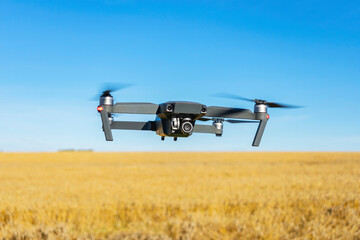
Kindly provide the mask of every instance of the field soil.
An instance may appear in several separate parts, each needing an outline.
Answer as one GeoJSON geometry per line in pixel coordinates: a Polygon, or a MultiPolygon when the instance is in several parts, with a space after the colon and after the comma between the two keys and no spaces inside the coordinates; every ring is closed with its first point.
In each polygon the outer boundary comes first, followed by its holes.
{"type": "Polygon", "coordinates": [[[62,152],[58,153],[0,153],[0,239],[115,239],[146,239],[150,240],[173,239],[183,240],[202,239],[360,239],[360,153],[193,153],[104,153],[82,152],[62,152]]]}

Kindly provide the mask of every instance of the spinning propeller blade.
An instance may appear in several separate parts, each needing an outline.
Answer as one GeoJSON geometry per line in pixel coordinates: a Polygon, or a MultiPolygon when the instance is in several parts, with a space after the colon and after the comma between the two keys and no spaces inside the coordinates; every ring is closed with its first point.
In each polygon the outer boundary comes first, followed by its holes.
{"type": "Polygon", "coordinates": [[[222,94],[217,94],[214,96],[225,98],[240,100],[249,101],[257,103],[262,103],[267,105],[268,107],[273,108],[302,108],[302,106],[298,106],[285,104],[281,103],[269,102],[265,100],[259,99],[251,99],[242,97],[237,95],[225,93],[220,93],[222,94]]]}
{"type": "Polygon", "coordinates": [[[106,96],[110,95],[111,92],[115,92],[129,87],[133,86],[133,84],[121,83],[104,83],[101,88],[101,94],[98,94],[91,98],[92,101],[98,101],[101,96],[106,96]]]}
{"type": "Polygon", "coordinates": [[[131,86],[133,86],[133,84],[123,83],[104,83],[102,88],[104,91],[102,92],[113,92],[121,90],[127,88],[131,86]]]}

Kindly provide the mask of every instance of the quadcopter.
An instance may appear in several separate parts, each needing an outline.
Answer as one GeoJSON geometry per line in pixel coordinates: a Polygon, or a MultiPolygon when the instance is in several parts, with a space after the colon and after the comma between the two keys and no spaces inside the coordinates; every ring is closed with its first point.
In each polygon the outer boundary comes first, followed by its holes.
{"type": "Polygon", "coordinates": [[[207,106],[203,104],[195,102],[175,101],[171,101],[159,104],[143,102],[120,102],[114,103],[114,99],[111,93],[119,89],[107,89],[101,94],[99,104],[97,110],[100,114],[102,122],[102,127],[106,141],[113,141],[112,129],[150,131],[154,131],[163,140],[167,137],[172,137],[175,142],[178,137],[188,137],[195,133],[204,133],[213,134],[218,137],[222,136],[224,122],[233,123],[257,123],[258,127],[253,141],[252,146],[258,147],[269,119],[268,108],[299,108],[296,106],[282,104],[259,99],[250,99],[228,94],[222,94],[218,96],[234,99],[250,101],[254,103],[254,109],[253,113],[250,109],[224,107],[218,106],[207,106]],[[115,121],[113,115],[117,113],[126,114],[148,114],[156,116],[155,120],[143,122],[133,121],[115,121]],[[212,122],[212,125],[198,124],[200,122],[212,122]]]}

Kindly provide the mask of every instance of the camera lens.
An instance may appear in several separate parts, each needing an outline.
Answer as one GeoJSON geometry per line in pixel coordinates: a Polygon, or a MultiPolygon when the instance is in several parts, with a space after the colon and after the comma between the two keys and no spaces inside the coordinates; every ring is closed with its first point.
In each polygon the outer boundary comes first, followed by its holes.
{"type": "Polygon", "coordinates": [[[192,132],[193,128],[193,126],[191,122],[184,122],[182,125],[181,129],[183,133],[188,134],[192,132]]]}

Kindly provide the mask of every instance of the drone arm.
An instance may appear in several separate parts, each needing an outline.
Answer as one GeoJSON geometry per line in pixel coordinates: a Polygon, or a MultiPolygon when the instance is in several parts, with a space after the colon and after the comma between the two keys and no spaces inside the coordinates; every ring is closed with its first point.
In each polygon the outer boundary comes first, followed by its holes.
{"type": "Polygon", "coordinates": [[[156,131],[155,123],[154,121],[142,122],[123,121],[115,121],[110,125],[111,129],[115,129],[132,130],[141,130],[156,131]]]}
{"type": "Polygon", "coordinates": [[[105,135],[106,141],[113,141],[113,140],[110,124],[108,113],[109,112],[103,111],[101,111],[100,114],[101,114],[102,124],[103,130],[105,135]]]}
{"type": "Polygon", "coordinates": [[[249,109],[235,108],[222,107],[214,106],[208,106],[207,109],[206,117],[220,118],[224,118],[243,119],[251,119],[251,120],[255,119],[255,117],[254,113],[250,110],[249,109]]]}
{"type": "Polygon", "coordinates": [[[257,147],[259,146],[260,142],[266,126],[268,119],[265,118],[265,119],[260,120],[259,126],[258,126],[256,134],[252,144],[252,146],[257,147]]]}
{"type": "Polygon", "coordinates": [[[222,130],[220,129],[216,129],[214,125],[195,125],[194,128],[193,132],[198,133],[205,133],[218,134],[222,134],[222,130]]]}
{"type": "Polygon", "coordinates": [[[116,104],[112,106],[112,113],[120,113],[139,114],[156,114],[158,109],[159,105],[151,103],[116,103],[116,104]]]}

